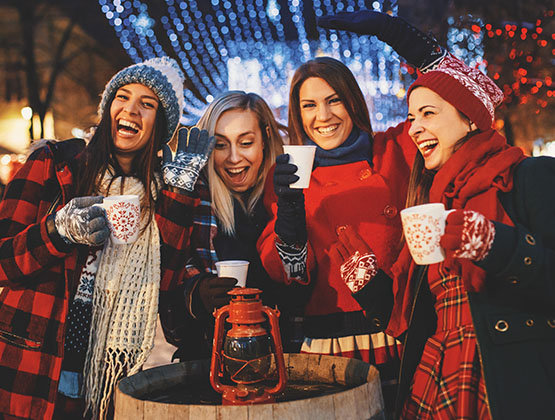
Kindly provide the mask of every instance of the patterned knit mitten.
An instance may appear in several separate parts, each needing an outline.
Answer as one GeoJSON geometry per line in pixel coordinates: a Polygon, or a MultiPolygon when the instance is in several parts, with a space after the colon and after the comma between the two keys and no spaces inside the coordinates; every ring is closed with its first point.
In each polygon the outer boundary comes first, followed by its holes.
{"type": "Polygon", "coordinates": [[[215,137],[209,135],[207,130],[199,130],[196,126],[189,130],[186,128],[181,128],[178,133],[178,143],[175,157],[174,158],[168,145],[164,145],[163,152],[163,175],[164,181],[168,186],[176,187],[189,192],[193,191],[196,182],[200,172],[207,162],[216,142],[215,137]]]}
{"type": "Polygon", "coordinates": [[[356,293],[364,287],[377,273],[377,260],[375,254],[371,253],[360,254],[357,250],[346,262],[341,265],[340,269],[340,273],[343,280],[352,293],[356,293]]]}
{"type": "Polygon", "coordinates": [[[491,248],[495,235],[495,229],[494,224],[481,214],[475,211],[463,210],[456,210],[447,216],[446,223],[445,232],[440,241],[440,245],[444,248],[448,256],[456,258],[464,258],[476,261],[481,261],[487,256],[491,248]]]}

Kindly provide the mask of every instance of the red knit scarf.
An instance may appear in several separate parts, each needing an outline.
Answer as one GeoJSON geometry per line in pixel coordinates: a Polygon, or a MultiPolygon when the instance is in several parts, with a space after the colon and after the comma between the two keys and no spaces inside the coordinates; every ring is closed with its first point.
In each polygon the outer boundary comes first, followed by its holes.
{"type": "MultiPolygon", "coordinates": [[[[455,152],[435,176],[429,194],[430,202],[442,202],[447,209],[464,209],[478,211],[489,219],[509,225],[514,225],[498,199],[498,192],[512,191],[514,170],[525,157],[520,148],[508,146],[504,137],[492,129],[473,136],[460,149],[455,152]]],[[[388,330],[391,335],[398,336],[407,329],[414,298],[416,284],[408,283],[412,277],[415,267],[406,244],[393,268],[395,302],[388,330]]],[[[467,291],[476,292],[483,290],[486,273],[469,260],[461,259],[447,259],[444,263],[451,271],[460,273],[467,291]]]]}

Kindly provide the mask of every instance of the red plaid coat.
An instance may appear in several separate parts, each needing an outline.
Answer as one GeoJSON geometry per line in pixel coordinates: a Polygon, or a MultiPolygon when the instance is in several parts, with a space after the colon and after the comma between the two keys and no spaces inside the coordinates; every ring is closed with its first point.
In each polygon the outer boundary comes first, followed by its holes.
{"type": "MultiPolygon", "coordinates": [[[[59,208],[73,198],[71,157],[84,147],[82,141],[71,140],[57,143],[50,143],[34,152],[6,188],[4,199],[0,203],[0,287],[4,287],[0,295],[0,413],[31,419],[50,419],[53,414],[63,356],[66,320],[69,300],[80,271],[77,261],[78,246],[65,244],[57,234],[52,231],[53,215],[47,214],[60,188],[62,192],[59,208]]],[[[162,264],[169,265],[169,271],[176,267],[184,251],[171,244],[181,244],[177,236],[182,229],[176,229],[176,221],[183,220],[177,200],[167,200],[167,194],[161,194],[156,210],[163,209],[164,218],[157,213],[156,218],[162,237],[162,264]]]]}

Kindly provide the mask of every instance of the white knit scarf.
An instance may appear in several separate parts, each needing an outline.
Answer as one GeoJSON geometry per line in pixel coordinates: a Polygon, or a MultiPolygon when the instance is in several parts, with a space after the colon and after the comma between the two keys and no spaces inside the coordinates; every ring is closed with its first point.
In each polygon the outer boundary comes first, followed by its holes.
{"type": "MultiPolygon", "coordinates": [[[[154,217],[146,227],[148,221],[147,212],[141,210],[141,233],[135,243],[123,245],[114,245],[109,239],[105,244],[94,283],[93,305],[89,344],[87,352],[84,370],[85,398],[88,410],[92,412],[93,418],[104,419],[117,381],[123,377],[138,372],[148,357],[153,347],[157,319],[160,276],[160,248],[159,231],[154,217]]],[[[116,178],[110,187],[110,192],[106,190],[112,175],[108,175],[102,180],[100,191],[104,196],[123,194],[139,194],[141,204],[146,202],[144,187],[137,178],[126,178],[123,192],[121,192],[121,178],[116,178]]]]}

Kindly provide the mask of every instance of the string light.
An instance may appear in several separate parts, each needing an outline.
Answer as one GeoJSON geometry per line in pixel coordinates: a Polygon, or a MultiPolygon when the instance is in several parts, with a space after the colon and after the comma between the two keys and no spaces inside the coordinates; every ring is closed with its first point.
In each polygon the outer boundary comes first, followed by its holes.
{"type": "MultiPolygon", "coordinates": [[[[401,63],[393,49],[374,37],[362,36],[345,31],[317,29],[316,39],[307,32],[310,24],[312,28],[317,17],[342,11],[369,9],[397,14],[397,0],[313,0],[307,3],[302,0],[205,0],[165,0],[166,13],[157,21],[151,17],[147,5],[139,0],[98,0],[102,11],[114,29],[122,45],[133,61],[138,62],[154,56],[170,55],[178,59],[186,76],[196,88],[196,94],[186,88],[183,124],[195,124],[210,101],[221,92],[232,88],[257,92],[273,106],[279,119],[286,123],[289,82],[294,71],[302,63],[316,56],[331,56],[344,62],[353,72],[367,100],[374,129],[378,132],[406,118],[405,92],[411,82],[411,68],[401,63]]],[[[469,53],[480,56],[480,41],[476,40],[469,53]]],[[[474,38],[475,32],[462,33],[463,38],[474,38]]]]}

